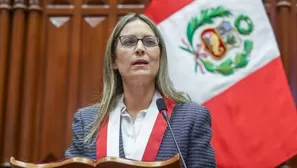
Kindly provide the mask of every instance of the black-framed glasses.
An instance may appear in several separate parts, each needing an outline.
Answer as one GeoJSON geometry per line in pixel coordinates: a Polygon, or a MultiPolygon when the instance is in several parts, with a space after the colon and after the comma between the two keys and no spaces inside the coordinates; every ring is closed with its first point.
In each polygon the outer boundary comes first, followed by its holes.
{"type": "Polygon", "coordinates": [[[142,41],[143,45],[145,45],[147,47],[153,47],[158,45],[159,43],[159,41],[157,37],[153,36],[146,36],[142,38],[138,38],[132,35],[122,35],[124,36],[120,36],[119,39],[121,43],[124,47],[132,47],[136,46],[139,40],[142,41]]]}

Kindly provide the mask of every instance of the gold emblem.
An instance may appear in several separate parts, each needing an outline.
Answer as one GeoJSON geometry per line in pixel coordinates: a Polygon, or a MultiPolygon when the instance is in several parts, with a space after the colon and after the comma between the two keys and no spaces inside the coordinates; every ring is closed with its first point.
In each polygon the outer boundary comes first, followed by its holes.
{"type": "Polygon", "coordinates": [[[205,50],[212,56],[216,59],[223,59],[226,54],[230,49],[239,47],[241,43],[241,40],[238,33],[231,25],[229,21],[223,21],[218,27],[205,29],[201,34],[201,40],[205,47],[205,50]]]}

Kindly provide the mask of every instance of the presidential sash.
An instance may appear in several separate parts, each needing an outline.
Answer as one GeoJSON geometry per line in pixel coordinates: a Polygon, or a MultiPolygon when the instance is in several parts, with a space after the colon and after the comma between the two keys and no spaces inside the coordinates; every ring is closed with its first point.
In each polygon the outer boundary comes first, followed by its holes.
{"type": "MultiPolygon", "coordinates": [[[[119,157],[119,131],[118,132],[114,131],[112,132],[108,129],[119,130],[120,123],[120,114],[118,113],[114,113],[109,116],[99,131],[96,143],[96,154],[97,160],[108,156],[112,156],[119,157]]],[[[146,161],[155,161],[160,146],[167,126],[167,124],[163,117],[161,113],[158,113],[151,132],[148,138],[148,140],[145,148],[143,154],[138,157],[137,160],[146,161]]],[[[172,101],[164,98],[166,104],[168,109],[167,112],[169,118],[170,118],[175,104],[176,103],[172,101]]],[[[115,111],[119,111],[121,110],[116,108],[115,111]]]]}

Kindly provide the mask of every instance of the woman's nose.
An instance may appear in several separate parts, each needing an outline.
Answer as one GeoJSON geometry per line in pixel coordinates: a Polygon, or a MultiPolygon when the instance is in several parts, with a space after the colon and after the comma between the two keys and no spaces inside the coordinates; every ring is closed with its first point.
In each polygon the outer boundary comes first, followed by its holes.
{"type": "Polygon", "coordinates": [[[139,55],[144,55],[144,50],[140,48],[137,48],[136,50],[136,54],[139,55]]]}
{"type": "Polygon", "coordinates": [[[136,54],[139,55],[143,55],[144,53],[144,46],[141,40],[139,40],[136,46],[136,54]]]}

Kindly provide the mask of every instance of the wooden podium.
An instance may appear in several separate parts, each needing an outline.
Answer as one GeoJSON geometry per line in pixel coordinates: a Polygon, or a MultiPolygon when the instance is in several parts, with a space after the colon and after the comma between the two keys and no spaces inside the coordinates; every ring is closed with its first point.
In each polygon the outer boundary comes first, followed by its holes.
{"type": "Polygon", "coordinates": [[[38,164],[32,163],[28,163],[16,160],[15,158],[11,157],[10,162],[12,168],[95,168],[148,168],[182,168],[179,155],[178,154],[173,157],[167,160],[162,161],[148,162],[137,161],[119,158],[113,157],[107,157],[96,161],[85,158],[80,157],[76,157],[68,159],[61,161],[49,163],[44,163],[38,164]]]}

